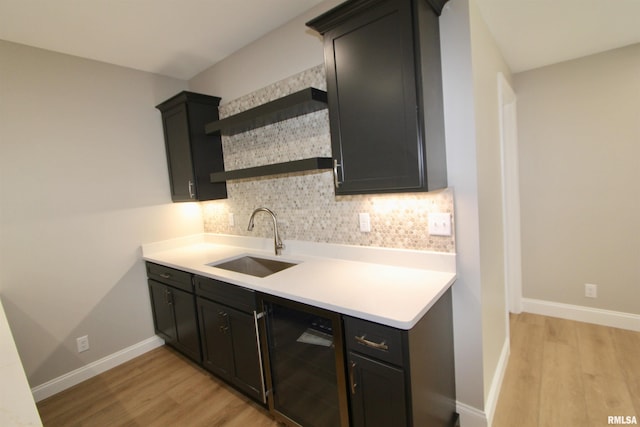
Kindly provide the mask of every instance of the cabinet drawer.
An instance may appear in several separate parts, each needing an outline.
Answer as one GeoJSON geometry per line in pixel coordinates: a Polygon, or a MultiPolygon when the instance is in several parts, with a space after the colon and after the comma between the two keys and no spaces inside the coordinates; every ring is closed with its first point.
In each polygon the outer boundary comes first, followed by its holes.
{"type": "Polygon", "coordinates": [[[159,282],[170,285],[189,292],[193,292],[192,280],[191,279],[192,275],[189,273],[149,262],[146,263],[147,274],[148,278],[153,279],[159,282]]]}
{"type": "Polygon", "coordinates": [[[196,295],[204,297],[242,311],[250,313],[256,310],[257,305],[256,302],[255,291],[231,284],[213,279],[195,276],[195,291],[196,295]]]}
{"type": "Polygon", "coordinates": [[[400,366],[403,364],[402,342],[402,331],[391,327],[347,316],[344,316],[345,334],[345,340],[346,344],[349,349],[362,354],[368,355],[379,360],[385,361],[400,366]]]}

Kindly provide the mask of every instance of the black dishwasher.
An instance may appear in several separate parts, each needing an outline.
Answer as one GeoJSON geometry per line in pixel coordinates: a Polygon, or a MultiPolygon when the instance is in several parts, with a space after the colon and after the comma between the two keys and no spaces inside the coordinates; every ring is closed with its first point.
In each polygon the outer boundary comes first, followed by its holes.
{"type": "Polygon", "coordinates": [[[269,406],[272,413],[277,419],[288,424],[309,427],[332,427],[349,425],[345,374],[343,352],[343,337],[341,316],[337,313],[276,297],[263,295],[262,300],[266,332],[263,336],[266,341],[262,346],[267,349],[268,365],[267,379],[270,392],[269,406]]]}

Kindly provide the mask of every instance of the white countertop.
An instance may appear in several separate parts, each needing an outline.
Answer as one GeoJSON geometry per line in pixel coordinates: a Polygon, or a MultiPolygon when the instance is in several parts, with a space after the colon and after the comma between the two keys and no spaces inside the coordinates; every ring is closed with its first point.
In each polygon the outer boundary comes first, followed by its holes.
{"type": "Polygon", "coordinates": [[[448,288],[452,285],[455,279],[455,254],[302,242],[285,242],[285,249],[280,257],[273,254],[273,240],[235,236],[204,234],[186,238],[143,245],[143,258],[148,261],[241,286],[265,293],[316,306],[325,309],[406,330],[411,329],[448,288]],[[209,266],[206,264],[230,259],[247,254],[296,263],[298,265],[262,278],[256,277],[209,266]]]}
{"type": "Polygon", "coordinates": [[[41,420],[22,365],[1,301],[0,302],[0,415],[0,426],[42,426],[41,420]]]}

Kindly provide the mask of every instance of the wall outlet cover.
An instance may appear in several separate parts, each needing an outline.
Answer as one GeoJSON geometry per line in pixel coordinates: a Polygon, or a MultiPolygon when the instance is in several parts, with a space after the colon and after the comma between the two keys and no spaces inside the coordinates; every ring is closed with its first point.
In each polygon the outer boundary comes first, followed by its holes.
{"type": "Polygon", "coordinates": [[[597,298],[597,285],[595,284],[585,284],[585,297],[593,298],[597,298]]]}
{"type": "Polygon", "coordinates": [[[77,345],[77,351],[79,352],[83,352],[89,350],[89,343],[88,336],[86,335],[84,336],[79,337],[76,339],[77,345]]]}

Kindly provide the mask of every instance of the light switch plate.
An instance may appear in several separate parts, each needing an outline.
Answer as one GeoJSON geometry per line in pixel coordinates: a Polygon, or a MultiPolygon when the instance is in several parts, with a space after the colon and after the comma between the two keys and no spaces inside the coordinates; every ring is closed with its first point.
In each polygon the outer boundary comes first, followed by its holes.
{"type": "Polygon", "coordinates": [[[430,235],[441,236],[451,236],[452,232],[451,225],[451,213],[443,213],[433,212],[428,214],[428,227],[430,235]]]}
{"type": "Polygon", "coordinates": [[[359,221],[360,231],[363,232],[370,232],[371,230],[371,226],[370,217],[369,213],[359,213],[359,221]]]}

